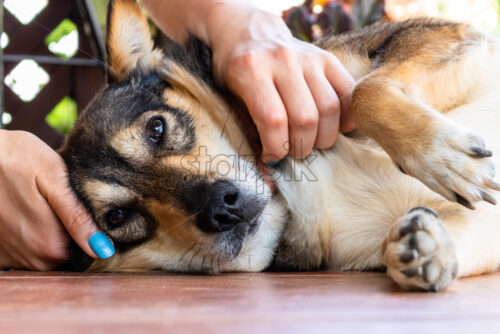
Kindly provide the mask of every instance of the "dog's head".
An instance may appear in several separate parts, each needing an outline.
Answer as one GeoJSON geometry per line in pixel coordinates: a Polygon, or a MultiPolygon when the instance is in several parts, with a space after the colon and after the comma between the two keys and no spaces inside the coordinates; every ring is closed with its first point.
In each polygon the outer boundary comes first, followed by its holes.
{"type": "Polygon", "coordinates": [[[116,0],[110,2],[108,17],[107,52],[107,74],[111,83],[100,93],[80,116],[60,152],[66,162],[72,188],[91,213],[99,227],[109,235],[117,247],[117,255],[107,260],[95,260],[89,270],[141,270],[160,269],[184,272],[211,272],[264,269],[271,261],[286,218],[280,195],[272,196],[270,186],[264,181],[245,129],[252,127],[238,116],[237,101],[222,93],[211,76],[210,51],[196,39],[191,39],[185,48],[170,42],[164,50],[154,49],[147,22],[134,0],[116,0]]]}

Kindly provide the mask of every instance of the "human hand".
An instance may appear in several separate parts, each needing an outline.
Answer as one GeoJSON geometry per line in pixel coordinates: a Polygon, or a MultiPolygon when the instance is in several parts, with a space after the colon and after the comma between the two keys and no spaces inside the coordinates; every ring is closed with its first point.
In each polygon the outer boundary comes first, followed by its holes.
{"type": "Polygon", "coordinates": [[[60,156],[34,135],[26,132],[0,130],[0,268],[22,268],[36,270],[49,270],[54,268],[57,264],[67,260],[68,254],[67,248],[69,241],[68,233],[82,249],[85,253],[94,258],[97,257],[88,243],[89,237],[98,231],[92,219],[85,209],[78,201],[69,187],[65,165],[60,156]]]}
{"type": "Polygon", "coordinates": [[[213,6],[207,17],[208,25],[207,31],[209,43],[213,51],[214,70],[218,79],[223,82],[244,101],[257,128],[263,145],[263,161],[268,162],[279,160],[289,153],[296,158],[305,158],[313,148],[327,148],[332,146],[336,140],[339,131],[348,133],[356,128],[350,109],[350,95],[355,84],[354,80],[335,56],[311,44],[295,39],[291,34],[281,18],[266,12],[234,3],[222,2],[213,6]]]}

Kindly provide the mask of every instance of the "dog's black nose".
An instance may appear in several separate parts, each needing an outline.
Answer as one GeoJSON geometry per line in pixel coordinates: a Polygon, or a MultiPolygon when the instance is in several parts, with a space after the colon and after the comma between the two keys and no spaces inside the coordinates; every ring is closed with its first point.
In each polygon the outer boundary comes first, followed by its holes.
{"type": "Polygon", "coordinates": [[[210,186],[208,202],[202,212],[197,215],[196,223],[200,229],[206,232],[220,232],[227,231],[233,228],[235,225],[244,221],[244,201],[237,187],[232,183],[228,181],[216,181],[210,186]]]}

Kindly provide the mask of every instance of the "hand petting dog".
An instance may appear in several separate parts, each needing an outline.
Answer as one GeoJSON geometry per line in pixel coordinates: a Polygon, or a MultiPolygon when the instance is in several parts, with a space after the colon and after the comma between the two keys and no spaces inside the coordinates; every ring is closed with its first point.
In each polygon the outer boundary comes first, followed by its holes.
{"type": "MultiPolygon", "coordinates": [[[[65,266],[71,270],[96,272],[161,270],[183,273],[211,273],[272,270],[369,270],[387,268],[388,275],[404,289],[443,291],[457,278],[496,271],[500,264],[500,254],[496,245],[500,235],[498,206],[481,203],[496,204],[495,196],[500,187],[494,179],[500,144],[496,130],[500,120],[497,108],[500,91],[496,80],[500,75],[500,40],[481,33],[466,24],[430,18],[417,18],[399,22],[378,24],[341,36],[326,36],[318,45],[337,57],[353,76],[360,79],[352,94],[351,109],[361,130],[356,136],[339,135],[332,149],[314,150],[316,157],[303,160],[285,157],[269,182],[267,169],[254,157],[261,149],[253,147],[256,133],[249,127],[246,110],[224,87],[216,86],[210,46],[191,34],[183,45],[167,39],[161,49],[154,47],[147,20],[135,0],[111,0],[108,9],[106,68],[110,85],[100,92],[78,119],[59,153],[66,164],[73,193],[84,202],[99,226],[117,245],[117,254],[107,261],[93,260],[77,250],[65,266]]],[[[241,67],[251,69],[248,84],[263,83],[255,67],[246,67],[257,57],[280,66],[279,60],[301,59],[303,79],[307,84],[306,60],[297,55],[306,49],[272,29],[279,37],[266,38],[251,22],[266,14],[248,9],[248,16],[239,17],[237,12],[227,22],[231,31],[247,18],[246,25],[256,29],[238,31],[242,37],[231,44],[225,29],[216,28],[220,21],[216,12],[236,3],[214,2],[202,11],[212,30],[205,36],[212,45],[240,45],[227,59],[237,59],[241,53],[249,55],[241,67]],[[281,44],[295,47],[291,52],[281,44]],[[252,41],[261,41],[257,48],[252,41]]],[[[238,82],[248,72],[231,67],[225,75],[238,82]]],[[[283,84],[274,76],[269,88],[282,97],[283,84]]],[[[264,63],[263,73],[275,75],[264,63]]],[[[184,27],[188,27],[193,17],[186,16],[184,27]]],[[[289,121],[288,136],[294,135],[289,121]]],[[[214,49],[214,58],[223,57],[214,49]]]]}
{"type": "Polygon", "coordinates": [[[339,131],[348,132],[355,129],[354,119],[349,109],[351,94],[355,81],[335,56],[313,45],[298,40],[293,37],[283,21],[277,16],[252,7],[243,1],[225,1],[207,0],[203,1],[181,0],[162,1],[154,0],[144,0],[143,3],[159,27],[168,35],[181,42],[186,36],[186,29],[212,47],[214,70],[216,77],[245,102],[259,133],[263,148],[263,161],[270,162],[279,160],[288,154],[295,158],[304,158],[315,148],[324,149],[333,146],[339,131]]]}
{"type": "Polygon", "coordinates": [[[0,269],[11,268],[23,268],[35,270],[50,270],[68,258],[67,244],[69,240],[68,233],[89,257],[97,258],[88,243],[89,237],[97,232],[97,228],[83,206],[78,201],[69,187],[65,165],[60,156],[38,138],[28,132],[0,130],[0,204],[0,269]]]}
{"type": "MultiPolygon", "coordinates": [[[[181,40],[188,30],[210,45],[214,53],[214,70],[218,77],[222,81],[245,102],[258,129],[263,146],[263,159],[267,162],[277,161],[289,153],[296,158],[305,158],[313,148],[327,148],[334,144],[339,131],[348,132],[355,128],[354,120],[349,110],[349,98],[354,85],[354,80],[334,56],[314,46],[295,39],[279,17],[252,7],[239,1],[143,0],[144,4],[159,27],[174,39],[181,40]]],[[[58,155],[35,136],[22,132],[0,131],[0,178],[2,186],[0,190],[1,207],[0,214],[0,268],[24,268],[36,270],[50,270],[68,258],[68,232],[85,253],[94,258],[111,256],[113,246],[103,234],[99,233],[91,218],[69,189],[64,164],[58,155]]]]}

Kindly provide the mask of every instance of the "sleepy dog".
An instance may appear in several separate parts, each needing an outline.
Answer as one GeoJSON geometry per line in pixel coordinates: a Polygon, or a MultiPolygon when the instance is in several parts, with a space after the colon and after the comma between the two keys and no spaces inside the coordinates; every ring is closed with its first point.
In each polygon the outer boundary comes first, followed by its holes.
{"type": "Polygon", "coordinates": [[[215,273],[241,271],[284,270],[365,270],[386,268],[388,275],[404,288],[437,291],[447,288],[456,277],[493,272],[500,267],[500,211],[494,198],[500,186],[494,179],[494,164],[499,162],[491,151],[500,152],[500,83],[500,42],[463,24],[431,19],[417,19],[396,23],[379,24],[348,34],[324,39],[318,45],[336,55],[357,81],[350,104],[360,130],[340,137],[331,149],[316,151],[302,161],[287,158],[272,169],[262,164],[255,130],[241,102],[216,83],[211,74],[211,51],[197,39],[191,37],[184,47],[169,41],[163,50],[153,48],[147,24],[135,0],[111,0],[108,14],[107,65],[110,83],[79,117],[60,152],[66,163],[72,188],[91,213],[98,225],[115,243],[118,253],[108,260],[92,260],[76,253],[69,267],[78,270],[101,271],[144,271],[157,269],[175,272],[215,273]]]}

